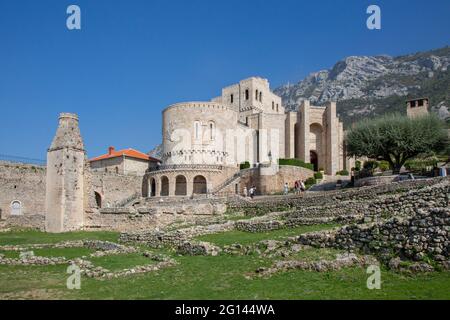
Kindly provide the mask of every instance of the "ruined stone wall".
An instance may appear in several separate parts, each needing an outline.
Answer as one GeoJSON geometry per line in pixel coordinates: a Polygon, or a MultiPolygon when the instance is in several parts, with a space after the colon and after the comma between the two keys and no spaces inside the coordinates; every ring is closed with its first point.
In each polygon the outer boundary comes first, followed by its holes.
{"type": "Polygon", "coordinates": [[[32,165],[3,162],[0,162],[0,204],[1,218],[4,219],[11,215],[11,203],[17,199],[21,204],[21,215],[33,215],[37,214],[44,215],[45,211],[45,182],[46,172],[45,167],[32,165]]]}
{"type": "Polygon", "coordinates": [[[412,260],[421,260],[426,257],[449,267],[450,263],[449,257],[450,253],[449,229],[450,227],[450,208],[430,208],[428,209],[419,209],[412,215],[405,217],[394,217],[386,221],[376,223],[359,225],[348,225],[333,231],[311,233],[298,236],[297,241],[302,244],[318,247],[332,247],[349,250],[357,249],[367,252],[374,253],[382,259],[388,261],[395,256],[405,257],[412,260]]]}
{"type": "Polygon", "coordinates": [[[93,191],[99,193],[102,199],[101,208],[110,207],[114,207],[122,201],[135,195],[142,193],[142,189],[143,177],[138,176],[122,175],[113,173],[97,172],[92,172],[91,182],[93,191]]]}

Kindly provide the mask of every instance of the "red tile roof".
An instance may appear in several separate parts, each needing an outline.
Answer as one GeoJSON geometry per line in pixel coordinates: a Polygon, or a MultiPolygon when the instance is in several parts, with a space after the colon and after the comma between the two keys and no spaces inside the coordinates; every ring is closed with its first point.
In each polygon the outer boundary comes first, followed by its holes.
{"type": "Polygon", "coordinates": [[[107,154],[102,155],[91,159],[89,160],[90,162],[108,159],[112,158],[125,156],[127,157],[151,161],[159,161],[157,162],[161,161],[157,159],[150,156],[146,154],[131,148],[115,151],[114,147],[110,147],[107,154]]]}

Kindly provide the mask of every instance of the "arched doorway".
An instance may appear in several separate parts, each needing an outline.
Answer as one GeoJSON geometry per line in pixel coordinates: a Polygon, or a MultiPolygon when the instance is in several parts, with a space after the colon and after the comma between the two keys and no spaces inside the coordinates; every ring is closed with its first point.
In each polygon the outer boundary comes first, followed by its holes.
{"type": "Polygon", "coordinates": [[[180,175],[176,177],[175,194],[177,196],[186,196],[187,194],[187,181],[185,176],[180,175]]]}
{"type": "Polygon", "coordinates": [[[196,194],[206,194],[207,192],[207,182],[205,177],[200,175],[198,176],[196,176],[193,181],[193,193],[196,194]]]}
{"type": "Polygon", "coordinates": [[[310,163],[313,164],[314,168],[314,171],[318,171],[319,167],[318,169],[318,158],[317,153],[318,152],[310,150],[310,163]]]}
{"type": "Polygon", "coordinates": [[[22,205],[20,201],[16,200],[15,200],[11,202],[11,215],[22,215],[22,205]]]}
{"type": "Polygon", "coordinates": [[[156,180],[153,178],[152,177],[150,184],[150,195],[151,197],[155,197],[156,195],[156,180]]]}
{"type": "Polygon", "coordinates": [[[101,196],[98,192],[94,192],[95,195],[95,199],[97,207],[100,208],[102,207],[102,200],[101,196]]]}
{"type": "Polygon", "coordinates": [[[161,189],[160,196],[169,196],[169,180],[166,176],[162,176],[161,179],[161,189]]]}

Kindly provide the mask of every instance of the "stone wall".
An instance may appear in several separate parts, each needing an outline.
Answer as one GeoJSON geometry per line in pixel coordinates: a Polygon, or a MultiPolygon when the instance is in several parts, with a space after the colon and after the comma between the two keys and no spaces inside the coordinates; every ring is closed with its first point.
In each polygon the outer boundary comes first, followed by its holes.
{"type": "Polygon", "coordinates": [[[92,187],[95,193],[96,191],[101,197],[101,208],[110,207],[114,207],[123,200],[138,194],[141,195],[142,189],[143,177],[110,173],[100,172],[92,172],[92,187]]]}
{"type": "Polygon", "coordinates": [[[375,223],[358,225],[358,224],[345,226],[336,230],[304,234],[297,237],[296,241],[304,245],[310,245],[316,247],[331,247],[349,250],[357,249],[375,254],[387,263],[394,257],[401,257],[411,260],[421,260],[426,257],[449,268],[450,243],[449,239],[450,219],[450,208],[430,208],[428,209],[417,209],[412,215],[405,217],[394,217],[386,221],[375,223]]]}
{"type": "Polygon", "coordinates": [[[0,208],[1,218],[5,219],[11,215],[11,203],[16,200],[21,203],[21,215],[34,215],[38,214],[43,215],[45,214],[45,186],[46,172],[45,167],[32,165],[3,162],[0,162],[0,208]]]}

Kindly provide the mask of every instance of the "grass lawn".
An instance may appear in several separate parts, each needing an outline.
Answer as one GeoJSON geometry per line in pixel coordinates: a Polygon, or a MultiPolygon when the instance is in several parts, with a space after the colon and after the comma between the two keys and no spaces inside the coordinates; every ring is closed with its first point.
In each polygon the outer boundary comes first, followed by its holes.
{"type": "Polygon", "coordinates": [[[293,228],[275,230],[266,232],[254,233],[247,232],[241,231],[236,230],[213,234],[201,236],[195,239],[199,240],[213,243],[220,246],[229,245],[235,243],[245,244],[249,244],[268,239],[279,240],[287,237],[294,236],[304,233],[308,232],[317,231],[328,229],[338,226],[337,224],[324,224],[320,225],[301,226],[293,228]]]}
{"type": "MultiPolygon", "coordinates": [[[[382,285],[381,290],[370,290],[366,288],[367,275],[365,269],[358,267],[323,273],[304,271],[292,271],[276,274],[269,278],[253,277],[247,280],[246,275],[254,275],[254,270],[262,266],[270,266],[275,260],[254,255],[244,256],[221,255],[217,256],[178,256],[173,251],[165,250],[166,254],[170,255],[180,263],[176,266],[156,272],[109,280],[99,280],[82,277],[81,290],[69,290],[65,287],[68,274],[66,265],[46,266],[0,266],[0,299],[166,299],[450,299],[450,272],[438,272],[411,276],[383,270],[381,275],[382,285]]],[[[144,257],[138,253],[89,259],[95,264],[113,270],[151,263],[150,259],[144,257]]],[[[330,249],[310,249],[298,253],[296,258],[313,259],[318,257],[331,258],[339,251],[330,249]]],[[[73,239],[84,233],[77,233],[56,236],[41,233],[34,233],[33,243],[40,243],[73,239]]],[[[279,230],[271,232],[269,238],[287,236],[318,227],[298,227],[292,230],[279,230]]],[[[117,238],[117,234],[99,232],[85,233],[86,238],[94,239],[113,240],[117,238]]],[[[27,230],[22,236],[20,232],[10,234],[13,241],[29,239],[30,234],[27,230]]],[[[61,255],[76,254],[76,247],[47,253],[61,255]]],[[[244,236],[239,232],[230,242],[243,242],[244,236]]],[[[250,234],[247,241],[259,241],[261,234],[250,234]]],[[[3,244],[11,244],[3,234],[1,240],[3,244]]],[[[233,237],[234,233],[226,233],[233,237]]]]}

